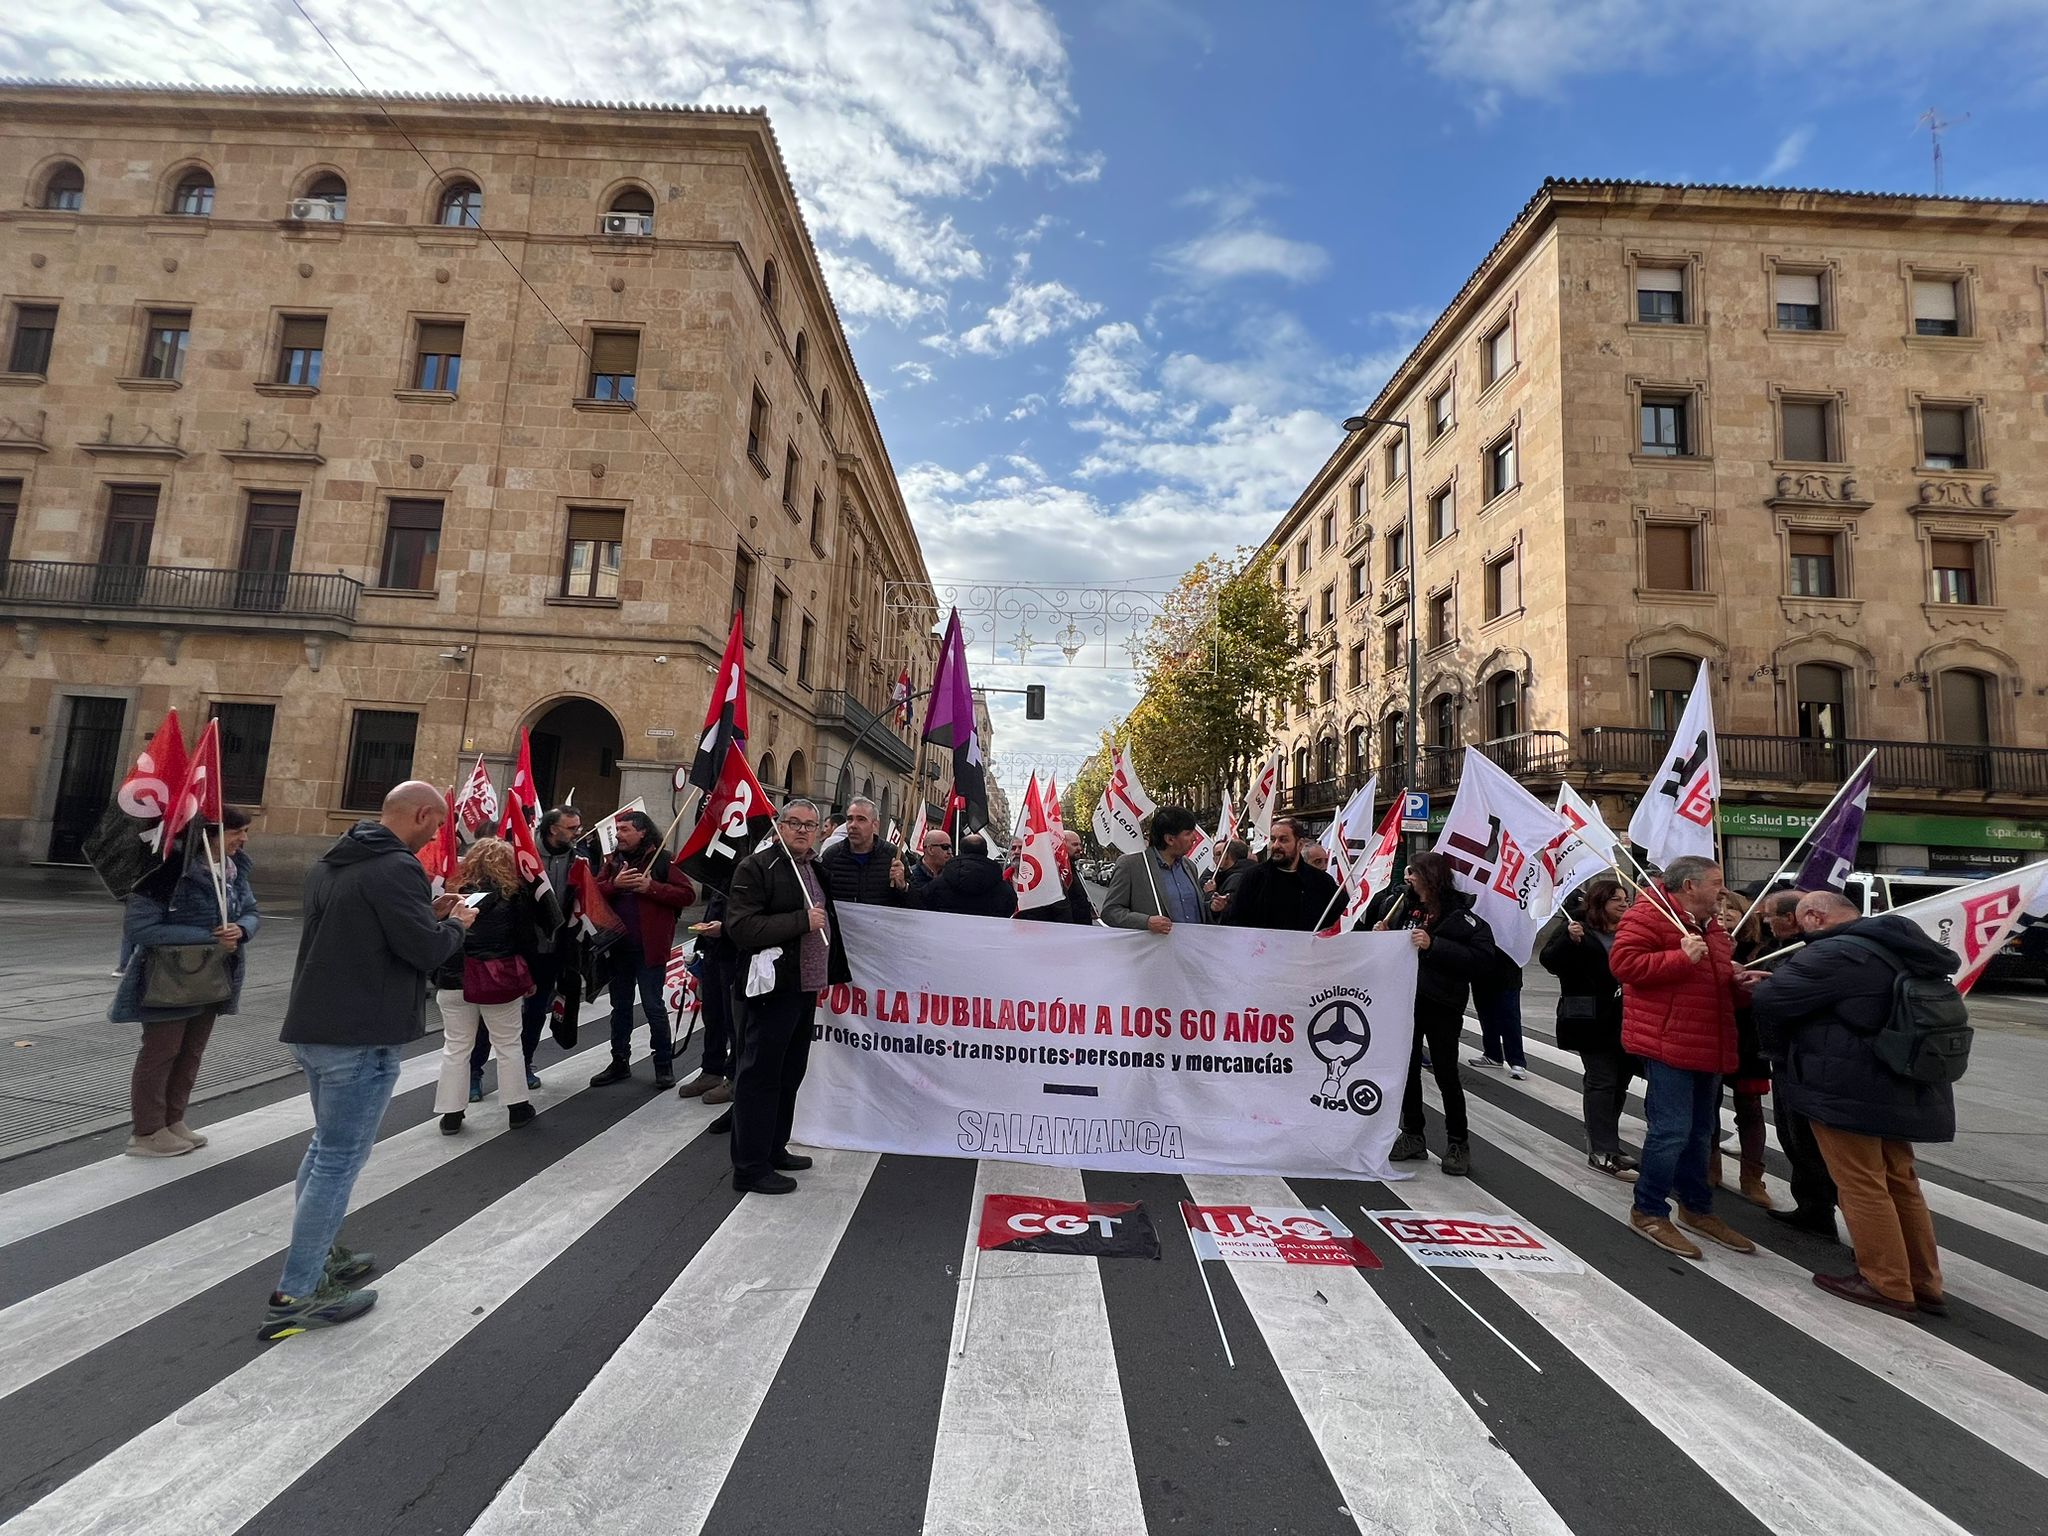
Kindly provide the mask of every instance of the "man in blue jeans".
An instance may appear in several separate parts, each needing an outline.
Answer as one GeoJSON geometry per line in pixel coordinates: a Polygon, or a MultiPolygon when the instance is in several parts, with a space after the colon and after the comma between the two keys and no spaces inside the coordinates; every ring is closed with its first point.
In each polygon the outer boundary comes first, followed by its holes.
{"type": "Polygon", "coordinates": [[[316,1129],[297,1174],[292,1242],[258,1338],[274,1340],[352,1320],[374,1305],[376,1292],[347,1288],[375,1268],[372,1255],[352,1253],[336,1242],[356,1179],[368,1158],[397,1079],[402,1045],[422,1037],[428,976],[459,951],[476,912],[452,894],[435,900],[416,851],[433,839],[446,813],[440,789],[411,780],[389,791],[378,819],[354,825],[308,872],[292,991],[281,1035],[306,1074],[316,1129]]]}

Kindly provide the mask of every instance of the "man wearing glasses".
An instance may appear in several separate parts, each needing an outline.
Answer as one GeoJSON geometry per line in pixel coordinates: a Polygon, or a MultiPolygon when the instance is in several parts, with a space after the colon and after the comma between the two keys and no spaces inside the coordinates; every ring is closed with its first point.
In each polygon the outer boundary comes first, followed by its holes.
{"type": "Polygon", "coordinates": [[[932,830],[926,834],[921,851],[923,857],[909,870],[908,883],[913,899],[921,895],[951,859],[953,852],[950,835],[942,830],[932,830]]]}
{"type": "Polygon", "coordinates": [[[812,862],[823,819],[812,801],[788,801],[778,819],[778,841],[741,861],[731,880],[723,931],[738,953],[742,979],[750,972],[756,956],[773,953],[773,987],[750,997],[744,979],[735,989],[738,1054],[733,1084],[731,1145],[735,1189],[743,1193],[784,1194],[798,1187],[790,1173],[810,1168],[812,1159],[788,1151],[795,1101],[806,1067],[818,992],[827,985],[851,980],[836,930],[833,903],[812,862]]]}

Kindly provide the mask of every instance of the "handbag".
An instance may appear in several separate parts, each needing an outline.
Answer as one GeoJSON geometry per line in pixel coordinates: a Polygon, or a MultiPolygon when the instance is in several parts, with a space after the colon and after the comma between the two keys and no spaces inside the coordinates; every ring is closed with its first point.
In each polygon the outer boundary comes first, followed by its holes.
{"type": "Polygon", "coordinates": [[[216,942],[201,944],[152,946],[148,949],[141,1006],[148,1008],[208,1008],[227,1002],[233,994],[233,981],[228,961],[229,952],[216,942]]]}
{"type": "Polygon", "coordinates": [[[1601,1000],[1594,996],[1560,996],[1557,1003],[1557,1042],[1560,1049],[1577,1050],[1585,1048],[1601,1017],[1601,1000]]]}
{"type": "Polygon", "coordinates": [[[464,960],[462,994],[465,1001],[483,1004],[499,1004],[523,999],[534,991],[534,984],[525,960],[520,956],[484,958],[466,956],[464,960]]]}

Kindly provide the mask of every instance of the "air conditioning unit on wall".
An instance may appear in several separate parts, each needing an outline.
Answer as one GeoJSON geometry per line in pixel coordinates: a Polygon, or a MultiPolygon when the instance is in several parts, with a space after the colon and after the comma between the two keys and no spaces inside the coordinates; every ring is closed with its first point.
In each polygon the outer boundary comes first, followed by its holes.
{"type": "Polygon", "coordinates": [[[650,236],[652,232],[652,219],[650,215],[639,213],[608,213],[602,216],[602,232],[607,236],[636,237],[650,236]]]}
{"type": "Polygon", "coordinates": [[[307,222],[338,221],[339,211],[332,201],[322,198],[299,198],[291,201],[288,210],[288,218],[293,221],[307,222]]]}

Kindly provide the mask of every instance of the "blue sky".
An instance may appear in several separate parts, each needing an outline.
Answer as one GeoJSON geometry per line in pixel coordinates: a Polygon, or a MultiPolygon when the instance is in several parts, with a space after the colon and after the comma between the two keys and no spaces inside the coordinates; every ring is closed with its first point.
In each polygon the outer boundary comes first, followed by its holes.
{"type": "MultiPolygon", "coordinates": [[[[1211,551],[1257,541],[1342,435],[1336,421],[1365,403],[1545,175],[1750,182],[1899,191],[1932,190],[1928,142],[1914,121],[1930,105],[1962,121],[1947,137],[1950,192],[2048,198],[2048,0],[1717,0],[1703,8],[1636,0],[1411,0],[1398,4],[982,0],[587,0],[571,8],[540,0],[306,0],[371,86],[760,105],[770,109],[936,577],[1159,584],[1211,551]]],[[[0,24],[0,72],[17,75],[342,85],[349,81],[284,0],[218,0],[207,7],[87,0],[10,9],[0,24]]],[[[1019,701],[997,700],[998,754],[1084,752],[1132,695],[1130,673],[1060,669],[1044,725],[1023,723],[1019,701]]],[[[978,681],[1021,685],[1020,671],[983,669],[978,681]]]]}

